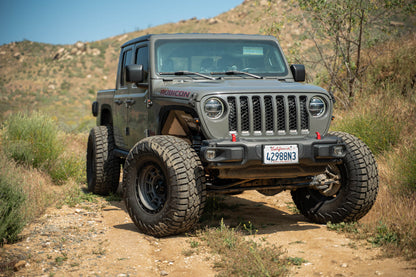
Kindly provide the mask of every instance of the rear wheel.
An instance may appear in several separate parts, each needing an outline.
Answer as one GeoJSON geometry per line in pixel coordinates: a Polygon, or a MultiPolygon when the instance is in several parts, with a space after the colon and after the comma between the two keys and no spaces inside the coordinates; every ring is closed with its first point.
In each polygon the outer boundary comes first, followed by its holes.
{"type": "Polygon", "coordinates": [[[87,150],[87,176],[88,190],[91,192],[102,195],[107,195],[111,192],[115,192],[119,184],[120,172],[120,162],[118,158],[114,156],[113,149],[114,151],[115,146],[112,128],[111,126],[97,126],[92,129],[89,134],[87,150]]]}
{"type": "Polygon", "coordinates": [[[170,136],[153,136],[142,140],[132,148],[125,162],[123,177],[123,187],[124,199],[128,212],[136,226],[144,233],[159,237],[185,232],[191,228],[198,220],[202,213],[206,197],[204,170],[197,154],[184,140],[170,136]]]}
{"type": "Polygon", "coordinates": [[[376,161],[368,147],[360,140],[354,136],[346,133],[339,132],[335,132],[330,134],[341,138],[346,145],[346,155],[343,159],[342,164],[336,165],[329,165],[325,174],[331,179],[340,180],[340,185],[336,183],[324,189],[301,188],[291,192],[294,201],[297,207],[304,216],[317,223],[323,223],[330,222],[334,223],[355,221],[363,217],[371,208],[375,202],[378,190],[378,174],[376,161]]]}

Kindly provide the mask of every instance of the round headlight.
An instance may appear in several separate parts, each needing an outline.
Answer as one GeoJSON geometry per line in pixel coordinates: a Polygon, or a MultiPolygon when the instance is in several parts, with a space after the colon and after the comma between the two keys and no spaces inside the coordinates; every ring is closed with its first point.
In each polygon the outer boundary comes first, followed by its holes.
{"type": "Polygon", "coordinates": [[[221,117],[223,115],[224,111],[224,105],[222,101],[218,98],[209,98],[206,102],[205,100],[204,109],[204,110],[207,116],[211,119],[217,119],[221,117]]]}
{"type": "Polygon", "coordinates": [[[309,103],[309,111],[312,116],[317,117],[322,116],[326,111],[326,105],[324,100],[320,97],[312,97],[309,103]]]}

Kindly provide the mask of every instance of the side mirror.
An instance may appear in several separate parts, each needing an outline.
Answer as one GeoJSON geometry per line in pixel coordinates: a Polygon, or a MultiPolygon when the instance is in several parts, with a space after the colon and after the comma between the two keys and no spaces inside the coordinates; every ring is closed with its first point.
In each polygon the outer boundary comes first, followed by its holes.
{"type": "Polygon", "coordinates": [[[290,66],[290,69],[293,75],[295,82],[304,82],[305,80],[305,66],[301,64],[294,64],[290,66]]]}
{"type": "Polygon", "coordinates": [[[126,77],[126,82],[131,83],[139,83],[143,82],[143,65],[131,64],[129,65],[127,65],[125,69],[126,77]]]}

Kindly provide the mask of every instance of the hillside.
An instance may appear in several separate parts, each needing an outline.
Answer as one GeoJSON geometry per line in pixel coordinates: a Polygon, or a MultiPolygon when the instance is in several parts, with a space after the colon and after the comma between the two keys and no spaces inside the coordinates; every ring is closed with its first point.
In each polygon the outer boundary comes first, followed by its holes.
{"type": "MultiPolygon", "coordinates": [[[[395,33],[389,33],[389,39],[377,41],[363,49],[363,69],[350,106],[336,103],[331,130],[348,132],[364,140],[376,157],[380,184],[377,200],[370,212],[360,222],[322,225],[311,223],[298,213],[288,193],[284,192],[276,197],[267,197],[256,192],[246,192],[239,196],[214,197],[209,200],[199,229],[191,234],[157,239],[138,233],[118,195],[105,198],[85,193],[85,162],[88,131],[95,123],[90,110],[98,89],[114,88],[120,46],[129,39],[150,33],[187,33],[191,32],[277,34],[283,49],[290,61],[305,63],[309,74],[316,73],[314,81],[324,87],[328,85],[328,76],[318,70],[313,42],[305,40],[307,28],[300,28],[293,16],[301,14],[300,10],[289,5],[290,0],[241,0],[242,4],[229,11],[209,19],[193,18],[120,35],[95,42],[78,42],[72,45],[55,45],[25,41],[0,46],[0,184],[4,183],[6,188],[17,188],[28,197],[25,201],[17,201],[22,207],[20,212],[29,219],[22,235],[23,239],[13,244],[0,245],[0,277],[3,269],[12,275],[64,275],[69,272],[75,275],[136,276],[144,272],[151,276],[184,276],[226,274],[236,266],[248,273],[247,257],[263,271],[267,267],[257,263],[260,253],[276,253],[276,249],[286,251],[282,264],[295,276],[365,276],[384,275],[415,276],[416,264],[416,117],[416,16],[409,16],[413,29],[404,36],[393,35],[404,32],[406,24],[399,17],[394,24],[388,23],[395,33]],[[42,154],[52,166],[32,168],[33,157],[25,162],[5,156],[7,151],[21,150],[25,154],[29,151],[23,146],[32,144],[39,131],[45,129],[45,122],[51,126],[58,143],[38,143],[37,146],[57,145],[54,159],[42,154]],[[23,139],[11,139],[14,144],[7,144],[11,120],[4,122],[9,115],[38,109],[46,115],[34,113],[35,124],[24,117],[13,126],[35,130],[23,139]],[[241,250],[230,247],[233,240],[248,242],[241,250]],[[218,239],[216,243],[207,242],[210,235],[218,239]],[[225,248],[233,250],[218,255],[225,248]]],[[[343,82],[347,82],[345,72],[338,72],[343,82]]],[[[35,148],[35,153],[47,152],[35,148]]],[[[277,265],[273,257],[271,267],[277,265]]],[[[234,274],[256,276],[261,274],[234,274]]],[[[10,222],[18,222],[14,216],[10,222]]],[[[25,159],[31,155],[20,155],[25,159]]]]}
{"type": "MultiPolygon", "coordinates": [[[[313,41],[305,39],[307,30],[295,17],[301,14],[298,7],[293,6],[292,1],[282,0],[269,1],[265,0],[244,0],[240,5],[215,17],[207,19],[201,19],[193,18],[120,35],[95,42],[78,42],[73,45],[55,45],[33,42],[27,40],[0,46],[0,122],[9,114],[17,111],[40,110],[56,117],[66,130],[88,130],[94,123],[90,111],[90,105],[99,89],[113,88],[115,83],[116,71],[120,45],[133,38],[150,33],[189,33],[193,32],[208,33],[224,33],[277,34],[282,47],[289,60],[294,62],[309,63],[309,68],[317,66],[317,62],[311,62],[315,57],[313,41]]],[[[316,72],[310,68],[308,72],[316,72]]],[[[305,20],[302,24],[308,24],[305,20]]]]}
{"type": "MultiPolygon", "coordinates": [[[[209,19],[201,19],[193,18],[120,35],[99,41],[91,42],[79,42],[73,45],[55,45],[33,42],[27,40],[0,46],[0,121],[4,120],[7,115],[17,111],[40,110],[54,116],[69,130],[85,130],[93,124],[93,119],[90,115],[90,106],[98,89],[114,88],[119,50],[120,46],[129,39],[150,33],[180,33],[199,32],[222,33],[245,33],[258,34],[272,20],[264,12],[270,4],[267,0],[260,1],[246,0],[240,5],[229,11],[209,19]]],[[[274,5],[281,5],[278,14],[291,10],[286,1],[277,1],[274,5]]],[[[283,48],[287,48],[293,40],[291,35],[282,39],[283,48]]],[[[286,34],[298,35],[294,30],[289,29],[293,27],[288,25],[286,34]]]]}

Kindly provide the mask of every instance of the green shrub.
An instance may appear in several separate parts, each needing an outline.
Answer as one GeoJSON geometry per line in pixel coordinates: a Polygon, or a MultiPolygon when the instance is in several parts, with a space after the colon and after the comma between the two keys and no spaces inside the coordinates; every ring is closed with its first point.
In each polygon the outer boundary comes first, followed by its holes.
{"type": "Polygon", "coordinates": [[[218,276],[283,276],[287,273],[289,261],[281,256],[285,253],[281,248],[271,244],[264,244],[258,243],[250,239],[245,239],[242,233],[237,229],[231,228],[225,225],[221,219],[220,227],[214,228],[210,228],[203,231],[198,235],[214,253],[220,255],[220,261],[217,261],[214,266],[219,272],[218,276]]]}
{"type": "Polygon", "coordinates": [[[382,152],[390,150],[392,146],[396,145],[399,141],[402,124],[398,123],[393,117],[386,113],[380,112],[380,113],[376,110],[370,110],[370,112],[357,115],[353,113],[349,113],[342,121],[336,122],[333,128],[335,130],[343,131],[354,135],[363,141],[364,141],[374,154],[378,154],[382,152]]]}
{"type": "Polygon", "coordinates": [[[384,223],[381,221],[379,221],[374,232],[374,236],[369,238],[368,240],[375,246],[387,245],[391,244],[396,245],[399,243],[399,237],[397,233],[395,232],[384,223]]]}
{"type": "Polygon", "coordinates": [[[84,161],[74,156],[64,157],[66,156],[61,156],[56,162],[49,172],[49,174],[54,182],[58,184],[68,180],[68,179],[73,178],[75,182],[80,182],[84,181],[84,165],[84,161]]]}
{"type": "Polygon", "coordinates": [[[34,113],[30,115],[19,114],[12,115],[5,123],[2,135],[3,145],[3,149],[8,158],[12,158],[17,162],[40,169],[50,175],[55,183],[59,184],[71,178],[79,182],[83,181],[84,163],[83,159],[75,156],[71,153],[69,154],[65,153],[63,140],[58,136],[59,130],[56,122],[46,115],[38,113],[34,113]]]}
{"type": "Polygon", "coordinates": [[[63,151],[62,144],[58,139],[58,130],[55,123],[51,118],[39,113],[34,113],[31,115],[27,115],[19,113],[10,116],[4,125],[4,131],[2,132],[3,148],[7,156],[14,159],[15,161],[48,171],[51,169],[57,159],[63,151]]]}
{"type": "Polygon", "coordinates": [[[19,175],[15,174],[11,164],[7,162],[7,159],[1,151],[0,154],[0,245],[5,242],[13,242],[17,240],[18,236],[25,224],[24,214],[23,209],[26,197],[22,190],[21,185],[23,182],[19,175]]]}
{"type": "Polygon", "coordinates": [[[394,162],[393,166],[395,170],[397,177],[399,181],[402,186],[416,192],[416,141],[414,141],[413,144],[405,148],[402,153],[399,154],[394,157],[394,162]]]}

